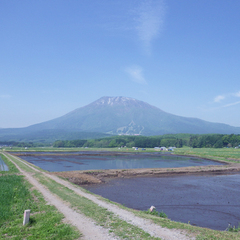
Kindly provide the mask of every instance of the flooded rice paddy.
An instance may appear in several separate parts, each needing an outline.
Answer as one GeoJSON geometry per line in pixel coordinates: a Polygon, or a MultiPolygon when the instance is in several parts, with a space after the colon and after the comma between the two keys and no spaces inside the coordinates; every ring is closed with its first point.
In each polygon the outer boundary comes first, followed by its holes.
{"type": "Polygon", "coordinates": [[[148,177],[113,179],[109,182],[105,184],[87,186],[85,188],[92,192],[100,195],[111,200],[122,204],[127,207],[139,210],[145,210],[149,209],[151,205],[155,206],[157,211],[163,211],[172,220],[187,223],[198,226],[219,230],[225,230],[229,224],[237,227],[240,222],[240,172],[239,174],[231,175],[186,176],[162,177],[148,177]]]}
{"type": "MultiPolygon", "coordinates": [[[[151,205],[155,206],[157,211],[162,211],[166,213],[170,219],[202,227],[212,228],[218,230],[225,230],[229,224],[237,227],[240,222],[240,173],[232,175],[194,175],[170,176],[123,178],[119,178],[111,179],[104,184],[93,185],[85,186],[85,188],[92,192],[131,208],[139,210],[147,210],[151,205]]],[[[222,163],[194,157],[177,156],[169,154],[149,153],[134,154],[130,153],[126,154],[96,152],[42,153],[31,153],[20,153],[21,158],[45,170],[55,172],[77,170],[119,169],[163,168],[173,168],[195,166],[224,165],[222,163]]]]}
{"type": "Polygon", "coordinates": [[[65,154],[55,153],[56,154],[50,153],[46,154],[40,153],[28,154],[21,153],[21,158],[45,170],[53,172],[65,171],[80,170],[89,170],[112,169],[127,169],[150,168],[169,168],[182,167],[195,166],[218,165],[222,165],[222,163],[204,159],[193,157],[177,156],[169,154],[116,154],[116,155],[108,153],[96,152],[80,152],[76,153],[69,153],[65,154]]]}
{"type": "Polygon", "coordinates": [[[8,167],[2,159],[0,156],[0,171],[9,171],[8,167]]]}

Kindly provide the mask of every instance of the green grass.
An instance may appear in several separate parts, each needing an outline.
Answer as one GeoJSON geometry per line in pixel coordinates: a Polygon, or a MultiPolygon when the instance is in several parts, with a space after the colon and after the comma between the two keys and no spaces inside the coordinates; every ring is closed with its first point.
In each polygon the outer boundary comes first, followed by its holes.
{"type": "Polygon", "coordinates": [[[119,152],[131,152],[135,153],[146,152],[155,152],[157,151],[153,148],[144,148],[147,150],[140,150],[143,148],[139,148],[139,150],[136,150],[130,147],[130,148],[125,147],[119,149],[118,147],[110,148],[90,148],[92,147],[87,148],[79,147],[65,148],[47,147],[32,147],[27,149],[20,147],[11,147],[13,148],[7,147],[6,146],[5,151],[12,152],[36,152],[67,152],[86,151],[100,151],[119,152]]]}
{"type": "Polygon", "coordinates": [[[209,158],[215,160],[231,162],[236,163],[234,162],[240,163],[240,161],[236,161],[239,160],[240,160],[240,149],[228,148],[179,148],[174,150],[174,154],[187,155],[192,155],[201,157],[205,158],[209,158]]]}
{"type": "Polygon", "coordinates": [[[35,165],[30,163],[23,159],[19,159],[18,161],[18,157],[13,156],[9,154],[7,154],[8,158],[12,160],[14,162],[18,164],[20,168],[27,172],[32,172],[32,173],[36,172],[34,169],[40,170],[38,171],[45,172],[49,172],[45,170],[44,170],[41,168],[35,165]],[[25,165],[27,164],[31,166],[34,168],[33,170],[32,168],[27,166],[28,165],[25,165]],[[24,165],[25,162],[26,164],[25,163],[24,165]]]}
{"type": "Polygon", "coordinates": [[[144,213],[156,216],[163,218],[167,218],[167,216],[163,211],[159,212],[154,209],[153,211],[147,210],[148,211],[143,211],[144,213]]]}
{"type": "MultiPolygon", "coordinates": [[[[160,217],[153,214],[149,214],[145,211],[139,211],[132,209],[130,209],[118,203],[113,202],[108,199],[101,197],[98,198],[102,200],[116,205],[123,209],[133,213],[137,216],[143,218],[152,220],[156,224],[169,229],[179,229],[186,230],[188,233],[196,236],[196,240],[240,240],[240,232],[228,231],[220,231],[204,228],[193,226],[189,224],[178,222],[173,221],[167,218],[160,217]]],[[[63,187],[59,184],[56,185],[54,181],[50,180],[50,181],[43,178],[42,179],[44,183],[48,182],[46,186],[48,187],[52,185],[49,189],[55,190],[55,193],[66,201],[69,201],[73,207],[77,207],[81,212],[81,207],[89,209],[85,214],[93,219],[103,226],[108,227],[109,221],[114,221],[116,220],[112,220],[111,213],[108,215],[106,208],[101,210],[104,212],[96,211],[94,207],[89,207],[88,204],[92,205],[91,201],[87,200],[86,204],[79,200],[79,196],[75,194],[72,190],[67,189],[63,187]],[[110,216],[106,222],[106,215],[110,216]],[[59,192],[64,191],[67,190],[64,194],[59,192]],[[74,199],[73,195],[75,195],[76,198],[74,199]],[[102,213],[104,216],[100,216],[102,213]],[[94,216],[95,212],[97,214],[94,216]],[[60,195],[63,194],[63,196],[60,195]]],[[[113,232],[117,235],[121,237],[121,232],[126,230],[123,227],[124,223],[121,225],[117,224],[113,224],[109,227],[116,229],[115,230],[109,230],[113,232]],[[120,230],[117,229],[120,228],[120,230]]],[[[125,235],[132,239],[153,239],[155,238],[146,237],[142,238],[137,235],[135,235],[139,237],[134,238],[135,232],[130,235],[125,235]]],[[[99,196],[92,193],[87,190],[80,188],[82,190],[95,196],[99,196]]],[[[129,228],[130,231],[137,231],[137,230],[129,228]]],[[[127,230],[128,226],[125,226],[127,230]]]]}
{"type": "Polygon", "coordinates": [[[58,212],[54,206],[47,205],[41,194],[35,190],[30,191],[31,185],[24,180],[23,176],[11,175],[5,175],[0,177],[0,238],[20,239],[75,239],[79,237],[79,233],[74,228],[67,224],[62,224],[63,215],[58,212]],[[25,209],[31,209],[30,221],[28,225],[23,226],[23,214],[25,209]]]}
{"type": "Polygon", "coordinates": [[[80,148],[63,148],[47,147],[30,147],[27,149],[26,149],[22,147],[5,147],[4,150],[8,152],[50,152],[54,151],[58,152],[75,151],[81,151],[88,150],[90,149],[80,148]]]}
{"type": "Polygon", "coordinates": [[[150,219],[153,220],[154,223],[170,229],[181,229],[186,230],[191,234],[195,235],[197,240],[239,240],[240,238],[240,232],[223,231],[219,231],[206,228],[197,227],[190,224],[172,221],[170,219],[166,218],[160,218],[157,216],[149,214],[147,214],[144,212],[140,211],[132,210],[137,216],[150,219]]]}
{"type": "Polygon", "coordinates": [[[63,215],[59,213],[55,207],[47,205],[42,195],[37,190],[30,191],[32,186],[26,181],[22,175],[19,175],[19,171],[13,163],[6,157],[2,154],[0,154],[1,157],[8,166],[9,171],[1,172],[0,179],[0,239],[30,239],[75,239],[80,236],[79,232],[69,225],[62,223],[63,215]],[[30,209],[31,211],[29,224],[23,227],[23,214],[25,209],[30,209]]]}
{"type": "MultiPolygon", "coordinates": [[[[64,200],[70,203],[72,207],[74,207],[85,214],[93,219],[99,224],[105,227],[109,227],[111,232],[114,232],[117,236],[121,236],[121,238],[130,239],[154,239],[144,233],[140,228],[136,228],[129,224],[116,218],[112,213],[103,208],[101,208],[90,201],[79,196],[72,191],[53,181],[47,179],[39,174],[37,174],[42,183],[46,185],[52,192],[56,194],[64,200]]],[[[235,240],[240,239],[239,227],[229,227],[227,231],[218,231],[205,228],[202,228],[183,223],[171,221],[171,219],[163,218],[140,211],[129,209],[117,203],[112,203],[121,207],[122,208],[134,213],[135,215],[143,218],[150,219],[154,222],[159,225],[170,229],[174,228],[179,229],[184,229],[196,236],[196,240],[219,240],[217,239],[226,240],[235,240]]],[[[202,148],[204,149],[183,148],[179,149],[175,149],[174,154],[193,155],[201,157],[232,162],[236,162],[227,158],[240,159],[240,149],[228,149],[226,148],[222,149],[202,148]]],[[[104,199],[106,202],[112,202],[107,199],[104,199]]]]}
{"type": "Polygon", "coordinates": [[[143,230],[120,219],[115,215],[111,212],[104,208],[99,206],[86,198],[80,196],[73,191],[50,179],[45,177],[41,174],[35,174],[35,175],[41,183],[47,187],[50,191],[58,196],[63,200],[70,203],[72,208],[76,209],[77,208],[80,212],[94,220],[98,224],[103,227],[108,228],[116,235],[124,239],[161,239],[159,238],[152,237],[147,233],[143,231],[143,230]]]}
{"type": "MultiPolygon", "coordinates": [[[[228,148],[198,148],[182,147],[184,148],[180,148],[174,149],[173,154],[188,155],[194,155],[202,157],[211,158],[215,160],[222,160],[230,162],[234,162],[234,159],[239,160],[240,160],[240,149],[228,148]]],[[[131,148],[85,148],[55,148],[51,147],[37,148],[29,148],[26,150],[23,148],[15,147],[11,149],[6,147],[6,151],[10,151],[9,152],[13,151],[34,152],[34,151],[41,152],[63,152],[88,151],[99,151],[120,152],[129,152],[136,153],[149,152],[149,153],[153,152],[157,152],[160,154],[165,152],[157,150],[156,150],[152,148],[148,148],[144,151],[141,150],[141,148],[137,151],[131,148]]]]}
{"type": "MultiPolygon", "coordinates": [[[[140,211],[132,209],[130,209],[118,203],[110,201],[111,200],[101,197],[99,199],[116,205],[121,208],[133,213],[134,214],[139,217],[152,220],[155,224],[165,227],[169,229],[176,229],[185,230],[191,235],[196,236],[196,240],[220,240],[218,239],[225,240],[239,240],[240,238],[240,232],[234,231],[236,232],[229,230],[231,231],[219,231],[206,228],[197,227],[190,224],[189,224],[178,222],[173,221],[167,218],[160,217],[156,215],[152,214],[149,214],[148,211],[140,211]]],[[[84,189],[87,192],[91,194],[96,195],[88,191],[84,189]]],[[[227,230],[227,225],[226,228],[227,230]]]]}
{"type": "Polygon", "coordinates": [[[9,171],[0,171],[1,174],[7,174],[11,173],[9,174],[15,173],[19,173],[19,171],[13,163],[6,157],[2,154],[0,152],[0,156],[1,158],[5,163],[8,167],[9,171]]]}
{"type": "Polygon", "coordinates": [[[228,230],[228,231],[233,232],[240,232],[240,222],[238,227],[237,227],[229,225],[228,230]]]}
{"type": "Polygon", "coordinates": [[[32,207],[30,202],[28,190],[26,188],[22,183],[22,178],[21,176],[13,175],[8,175],[0,177],[0,203],[1,201],[0,208],[0,224],[1,226],[3,222],[8,219],[12,220],[14,217],[16,215],[23,212],[26,207],[32,207]]]}
{"type": "MultiPolygon", "coordinates": [[[[7,154],[7,157],[17,164],[21,169],[27,172],[33,173],[37,172],[35,170],[29,167],[25,164],[23,162],[25,161],[21,159],[21,161],[17,160],[16,159],[15,157],[9,154],[7,154]]],[[[34,164],[33,166],[35,166],[33,167],[37,169],[38,167],[37,168],[34,164]]],[[[27,164],[31,165],[30,163],[27,164]]]]}

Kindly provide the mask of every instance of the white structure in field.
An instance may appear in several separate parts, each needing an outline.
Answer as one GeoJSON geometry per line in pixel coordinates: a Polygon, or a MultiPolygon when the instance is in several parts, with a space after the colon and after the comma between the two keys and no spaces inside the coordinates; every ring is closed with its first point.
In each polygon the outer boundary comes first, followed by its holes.
{"type": "Polygon", "coordinates": [[[30,210],[25,210],[24,213],[23,225],[25,225],[29,223],[30,214],[30,210]]]}

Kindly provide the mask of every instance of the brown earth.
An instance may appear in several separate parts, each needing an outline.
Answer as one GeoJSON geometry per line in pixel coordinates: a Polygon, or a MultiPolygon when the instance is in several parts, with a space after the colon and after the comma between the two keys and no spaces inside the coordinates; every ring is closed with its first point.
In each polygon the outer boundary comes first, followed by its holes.
{"type": "MultiPolygon", "coordinates": [[[[221,161],[214,160],[214,161],[224,163],[226,164],[224,165],[199,166],[193,167],[167,168],[155,168],[133,169],[121,169],[99,170],[82,170],[76,171],[56,172],[52,172],[49,174],[59,176],[67,179],[71,182],[79,185],[94,184],[98,184],[103,183],[113,178],[126,178],[139,177],[164,176],[185,175],[189,174],[198,175],[221,174],[230,174],[236,172],[240,172],[240,163],[240,159],[235,159],[229,158],[229,160],[239,161],[239,163],[232,163],[221,161]]],[[[134,155],[137,153],[117,152],[93,152],[89,153],[72,153],[68,155],[91,156],[104,156],[111,155],[109,156],[128,155],[134,155]]],[[[44,156],[65,156],[65,153],[55,153],[53,154],[43,153],[44,156]]],[[[15,153],[11,155],[19,156],[26,155],[33,156],[39,154],[29,153],[15,153]]],[[[207,158],[202,158],[208,160],[213,160],[207,158]]],[[[196,157],[195,155],[191,157],[196,157]]]]}
{"type": "Polygon", "coordinates": [[[115,169],[107,170],[91,170],[77,171],[57,172],[53,172],[50,174],[66,178],[71,182],[79,185],[92,184],[96,184],[103,183],[113,178],[123,178],[142,177],[159,176],[157,177],[163,176],[186,175],[192,174],[197,175],[221,174],[230,174],[236,172],[240,172],[240,163],[229,163],[225,165],[216,165],[191,167],[171,168],[158,168],[150,169],[146,168],[142,169],[121,169],[113,170],[115,169]]]}
{"type": "MultiPolygon", "coordinates": [[[[137,216],[131,212],[120,208],[116,205],[103,201],[96,196],[90,194],[83,191],[78,187],[73,185],[68,182],[50,174],[39,170],[27,162],[21,159],[14,157],[16,162],[12,161],[8,156],[9,155],[4,154],[19,170],[36,189],[42,193],[44,197],[48,204],[54,205],[65,217],[64,222],[69,223],[76,227],[80,232],[83,236],[78,239],[85,240],[117,240],[123,238],[115,236],[109,228],[104,228],[100,226],[92,219],[86,216],[79,211],[75,209],[70,207],[70,203],[64,201],[50,191],[35,178],[34,173],[30,173],[25,171],[19,167],[17,163],[21,163],[24,164],[38,173],[44,175],[44,177],[49,178],[55,181],[59,184],[72,190],[76,194],[82,197],[84,197],[116,215],[119,218],[128,223],[141,229],[152,236],[154,238],[160,238],[166,240],[186,240],[195,239],[194,234],[190,233],[183,229],[168,229],[156,224],[151,220],[145,219],[137,216]]],[[[75,176],[80,177],[76,174],[75,176]]]]}

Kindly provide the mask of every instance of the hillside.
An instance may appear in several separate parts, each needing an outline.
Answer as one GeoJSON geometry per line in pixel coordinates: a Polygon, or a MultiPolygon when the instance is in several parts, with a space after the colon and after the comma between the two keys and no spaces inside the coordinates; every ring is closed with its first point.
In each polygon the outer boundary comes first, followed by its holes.
{"type": "Polygon", "coordinates": [[[200,134],[207,133],[240,133],[240,128],[232,127],[228,125],[224,124],[207,122],[199,119],[182,117],[167,113],[147,103],[130,98],[122,97],[103,97],[98,100],[86,106],[77,109],[59,118],[46,122],[34,125],[27,128],[29,130],[56,129],[63,129],[93,132],[101,132],[113,134],[131,134],[154,135],[173,133],[196,133],[200,134]]]}
{"type": "Polygon", "coordinates": [[[45,135],[46,136],[50,134],[53,139],[56,139],[55,134],[62,139],[69,139],[69,135],[83,132],[94,133],[100,133],[117,135],[118,134],[124,134],[131,135],[135,134],[146,135],[154,135],[184,133],[203,134],[207,133],[236,134],[240,134],[240,128],[231,126],[226,124],[208,122],[201,119],[182,117],[165,112],[158,108],[141,101],[132,98],[120,97],[102,97],[96,101],[85,106],[77,109],[61,117],[45,122],[29,126],[29,127],[18,129],[0,129],[0,140],[8,138],[10,136],[25,136],[25,139],[34,139],[34,135],[40,135],[43,140],[45,135]]]}

